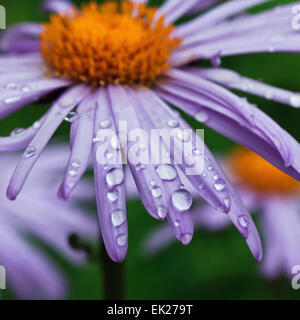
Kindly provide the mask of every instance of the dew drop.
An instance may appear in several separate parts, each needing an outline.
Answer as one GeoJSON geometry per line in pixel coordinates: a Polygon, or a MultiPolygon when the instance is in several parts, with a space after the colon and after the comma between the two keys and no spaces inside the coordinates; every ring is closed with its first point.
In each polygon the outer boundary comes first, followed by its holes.
{"type": "Polygon", "coordinates": [[[5,89],[16,89],[17,87],[18,86],[14,83],[8,83],[5,87],[5,89]]]}
{"type": "Polygon", "coordinates": [[[106,119],[108,120],[104,120],[100,122],[100,127],[104,129],[106,129],[110,127],[111,127],[112,124],[110,120],[106,119]]]}
{"type": "Polygon", "coordinates": [[[59,102],[59,106],[64,109],[64,108],[68,108],[73,105],[75,101],[74,100],[73,98],[69,97],[65,97],[59,102]]]}
{"type": "Polygon", "coordinates": [[[72,169],[68,171],[69,176],[74,177],[76,177],[78,174],[76,170],[72,169]]]}
{"type": "Polygon", "coordinates": [[[76,159],[74,160],[73,160],[71,164],[73,166],[71,167],[78,168],[79,168],[81,163],[80,160],[76,159]]]}
{"type": "Polygon", "coordinates": [[[162,196],[162,191],[160,187],[154,187],[151,192],[153,196],[153,197],[158,198],[162,196]]]}
{"type": "Polygon", "coordinates": [[[213,178],[215,181],[219,179],[219,175],[214,175],[213,178]]]}
{"type": "Polygon", "coordinates": [[[77,112],[71,112],[65,117],[65,121],[66,121],[70,123],[74,122],[74,121],[77,117],[78,116],[77,112]]]}
{"type": "Polygon", "coordinates": [[[188,233],[184,234],[181,236],[181,242],[185,245],[189,244],[192,239],[192,234],[188,233]]]}
{"type": "Polygon", "coordinates": [[[228,209],[229,211],[231,203],[230,198],[229,199],[228,197],[224,199],[224,204],[227,210],[228,209]]]}
{"type": "Polygon", "coordinates": [[[204,184],[202,183],[198,185],[198,188],[201,190],[205,189],[204,188],[204,184]]]}
{"type": "Polygon", "coordinates": [[[18,128],[14,129],[11,133],[10,136],[14,136],[19,135],[23,133],[25,129],[23,128],[18,128]]]}
{"type": "Polygon", "coordinates": [[[214,184],[214,188],[218,191],[223,191],[225,188],[225,181],[221,179],[220,179],[214,184]]]}
{"type": "Polygon", "coordinates": [[[127,243],[128,238],[127,234],[122,234],[118,236],[117,239],[117,244],[120,246],[125,246],[127,243]]]}
{"type": "Polygon", "coordinates": [[[179,121],[176,119],[170,119],[168,122],[168,126],[171,128],[177,128],[179,125],[179,121]]]}
{"type": "Polygon", "coordinates": [[[242,226],[240,227],[246,228],[249,224],[250,220],[248,216],[247,215],[243,215],[238,218],[239,224],[242,226]]]}
{"type": "Polygon", "coordinates": [[[197,112],[195,116],[195,119],[200,122],[204,123],[208,121],[208,116],[207,112],[206,112],[202,110],[202,111],[197,112]]]}
{"type": "Polygon", "coordinates": [[[26,93],[31,92],[32,89],[30,89],[32,88],[27,85],[24,85],[20,88],[23,93],[26,93]]]}
{"type": "Polygon", "coordinates": [[[177,176],[177,172],[175,168],[172,166],[167,164],[163,164],[156,167],[156,171],[159,176],[162,180],[170,181],[174,180],[177,176]]]}
{"type": "Polygon", "coordinates": [[[265,98],[270,100],[271,99],[274,97],[274,94],[272,90],[267,90],[265,93],[265,98]]]}
{"type": "Polygon", "coordinates": [[[121,209],[117,209],[115,210],[111,213],[111,217],[112,223],[114,227],[117,227],[121,225],[125,222],[126,218],[126,217],[124,213],[121,209]]]}
{"type": "Polygon", "coordinates": [[[37,151],[35,147],[34,146],[30,146],[26,148],[24,153],[24,157],[29,158],[34,157],[36,155],[37,151]]]}
{"type": "Polygon", "coordinates": [[[167,212],[168,212],[167,208],[164,206],[159,206],[157,212],[158,216],[163,219],[167,216],[167,212]]]}
{"type": "Polygon", "coordinates": [[[122,169],[118,168],[112,168],[106,175],[106,181],[109,186],[116,186],[122,184],[124,180],[124,173],[122,169]]]}
{"type": "Polygon", "coordinates": [[[4,103],[7,104],[12,104],[17,102],[21,100],[21,96],[13,96],[15,97],[11,97],[4,99],[4,103]]]}
{"type": "Polygon", "coordinates": [[[210,171],[212,171],[214,169],[212,165],[209,165],[207,169],[210,171]]]}
{"type": "Polygon", "coordinates": [[[296,108],[300,107],[300,95],[292,95],[290,98],[290,102],[291,106],[296,107],[298,107],[296,108]]]}
{"type": "Polygon", "coordinates": [[[193,152],[193,154],[197,155],[201,155],[201,151],[198,149],[194,149],[193,152]]]}
{"type": "Polygon", "coordinates": [[[190,135],[190,134],[189,130],[180,129],[179,131],[178,129],[177,135],[176,135],[179,140],[183,142],[187,142],[189,141],[191,136],[190,135]]]}
{"type": "Polygon", "coordinates": [[[109,201],[114,202],[119,198],[119,193],[117,189],[114,189],[112,190],[107,193],[107,197],[109,201]]]}
{"type": "Polygon", "coordinates": [[[35,121],[32,126],[34,129],[39,129],[41,125],[41,122],[37,121],[35,121]]]}
{"type": "Polygon", "coordinates": [[[187,190],[183,190],[182,189],[175,191],[172,195],[172,203],[174,207],[180,211],[185,211],[189,209],[191,207],[192,203],[192,198],[190,194],[187,190]]]}
{"type": "Polygon", "coordinates": [[[151,186],[156,186],[156,181],[155,180],[151,180],[150,183],[151,186]]]}
{"type": "Polygon", "coordinates": [[[177,227],[181,226],[180,225],[180,224],[179,220],[175,220],[174,222],[174,226],[177,227]]]}
{"type": "Polygon", "coordinates": [[[120,143],[118,138],[117,135],[114,135],[111,139],[111,144],[112,148],[116,149],[114,150],[119,150],[120,148],[120,143]]]}

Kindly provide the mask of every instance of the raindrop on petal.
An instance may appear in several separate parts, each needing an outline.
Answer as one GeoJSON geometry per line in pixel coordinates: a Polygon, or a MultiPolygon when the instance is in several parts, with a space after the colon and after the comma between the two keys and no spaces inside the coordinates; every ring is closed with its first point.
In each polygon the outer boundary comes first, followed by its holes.
{"type": "Polygon", "coordinates": [[[171,128],[177,128],[179,125],[179,121],[176,119],[170,119],[168,122],[168,126],[171,128]]]}
{"type": "Polygon", "coordinates": [[[203,111],[199,111],[195,116],[195,119],[200,122],[204,123],[208,121],[208,116],[207,112],[206,112],[202,110],[203,111]]]}
{"type": "Polygon", "coordinates": [[[250,220],[248,216],[247,215],[243,215],[239,217],[238,220],[240,225],[244,228],[246,228],[249,224],[250,220]]]}
{"type": "Polygon", "coordinates": [[[191,207],[192,203],[192,198],[190,194],[187,190],[180,189],[180,190],[175,191],[172,195],[172,203],[174,207],[180,211],[185,211],[189,209],[191,207]]]}
{"type": "Polygon", "coordinates": [[[112,223],[114,227],[117,227],[121,225],[125,222],[126,218],[126,217],[122,210],[121,209],[117,209],[112,212],[111,217],[112,223]]]}
{"type": "Polygon", "coordinates": [[[122,184],[124,180],[124,173],[122,169],[118,168],[112,168],[106,175],[106,181],[109,186],[116,186],[122,184]]]}
{"type": "Polygon", "coordinates": [[[36,155],[37,151],[35,147],[34,146],[30,146],[26,148],[24,153],[24,157],[29,158],[30,158],[36,155]]]}
{"type": "Polygon", "coordinates": [[[153,197],[158,198],[162,196],[162,191],[160,187],[154,187],[151,192],[153,196],[153,197]]]}
{"type": "Polygon", "coordinates": [[[159,176],[162,180],[172,181],[173,180],[177,177],[177,173],[176,169],[172,166],[167,164],[163,164],[156,167],[156,171],[159,176]]]}
{"type": "Polygon", "coordinates": [[[108,201],[109,199],[111,202],[115,202],[119,197],[119,193],[117,189],[114,189],[110,191],[107,194],[108,201]]]}
{"type": "Polygon", "coordinates": [[[157,212],[158,216],[163,219],[167,216],[167,212],[168,212],[167,208],[164,206],[159,206],[157,212]]]}
{"type": "Polygon", "coordinates": [[[125,246],[127,243],[128,238],[127,234],[121,234],[123,235],[119,235],[117,238],[117,244],[120,246],[125,246]]]}
{"type": "Polygon", "coordinates": [[[13,136],[19,135],[23,133],[25,129],[23,128],[17,128],[13,130],[10,135],[13,136]]]}

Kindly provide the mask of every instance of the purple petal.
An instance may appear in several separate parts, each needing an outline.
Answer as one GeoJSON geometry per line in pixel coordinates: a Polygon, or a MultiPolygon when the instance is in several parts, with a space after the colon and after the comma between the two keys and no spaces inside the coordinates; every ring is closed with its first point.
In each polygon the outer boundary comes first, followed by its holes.
{"type": "Polygon", "coordinates": [[[86,93],[86,87],[80,85],[71,89],[64,94],[58,100],[51,108],[48,113],[48,117],[38,131],[31,143],[27,148],[24,153],[14,172],[7,191],[7,197],[11,200],[16,199],[24,184],[29,173],[45,147],[58,127],[67,115],[84,97],[86,93]]]}
{"type": "MultiPolygon", "coordinates": [[[[108,95],[106,89],[102,88],[98,92],[97,106],[95,115],[94,130],[95,139],[94,148],[94,167],[96,195],[99,219],[102,237],[107,251],[112,260],[116,262],[122,262],[125,258],[128,246],[128,234],[126,212],[126,205],[124,181],[124,173],[122,164],[108,164],[101,163],[102,158],[99,160],[99,154],[102,150],[104,144],[106,148],[105,142],[98,139],[102,129],[107,128],[116,131],[114,120],[111,113],[108,95]]],[[[111,154],[116,152],[110,142],[107,146],[107,153],[111,154]]]]}
{"type": "Polygon", "coordinates": [[[89,163],[90,157],[92,151],[93,137],[93,129],[95,106],[96,102],[95,96],[91,94],[86,97],[81,103],[77,109],[78,116],[79,118],[76,123],[76,130],[73,137],[72,142],[72,148],[70,157],[68,163],[65,176],[61,186],[59,194],[65,199],[69,198],[71,194],[78,184],[82,176],[86,170],[89,163]]]}

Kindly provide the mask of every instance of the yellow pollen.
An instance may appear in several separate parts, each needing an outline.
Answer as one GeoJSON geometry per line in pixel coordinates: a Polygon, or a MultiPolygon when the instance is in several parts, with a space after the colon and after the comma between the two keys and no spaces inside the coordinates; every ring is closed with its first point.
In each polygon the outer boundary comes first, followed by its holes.
{"type": "Polygon", "coordinates": [[[49,69],[57,75],[78,82],[82,82],[97,86],[103,86],[110,83],[114,83],[131,85],[140,84],[150,86],[169,68],[168,61],[173,50],[179,46],[182,40],[170,36],[174,25],[164,25],[164,17],[159,18],[154,24],[155,9],[142,4],[138,5],[122,0],[120,8],[115,1],[108,1],[101,5],[94,2],[82,6],[81,11],[74,8],[72,13],[52,15],[49,23],[45,23],[41,35],[40,51],[49,69]]]}
{"type": "Polygon", "coordinates": [[[236,148],[229,158],[229,165],[231,170],[240,182],[255,191],[262,194],[271,194],[290,195],[300,191],[300,183],[296,180],[278,169],[255,153],[248,149],[242,148],[236,148]]]}

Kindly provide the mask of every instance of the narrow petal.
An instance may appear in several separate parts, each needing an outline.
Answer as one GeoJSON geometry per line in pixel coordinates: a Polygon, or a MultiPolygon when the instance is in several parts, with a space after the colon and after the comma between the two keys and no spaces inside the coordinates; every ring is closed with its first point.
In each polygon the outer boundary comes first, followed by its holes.
{"type": "Polygon", "coordinates": [[[64,13],[69,11],[72,10],[72,2],[67,0],[45,0],[43,3],[43,9],[54,13],[64,13]]]}
{"type": "Polygon", "coordinates": [[[30,142],[34,137],[37,132],[37,131],[47,118],[47,114],[41,118],[37,121],[34,122],[33,125],[26,129],[16,129],[12,132],[10,136],[6,137],[0,137],[0,152],[5,152],[18,151],[23,149],[27,147],[30,142]]]}
{"type": "Polygon", "coordinates": [[[266,98],[267,99],[279,102],[285,104],[289,105],[295,108],[300,108],[300,94],[265,84],[260,81],[254,80],[244,77],[233,71],[226,69],[217,69],[209,68],[205,69],[199,68],[188,68],[187,72],[200,76],[204,77],[209,80],[216,82],[229,88],[232,88],[266,98]]]}
{"type": "MultiPolygon", "coordinates": [[[[214,101],[214,104],[218,103],[222,107],[235,112],[243,121],[239,124],[245,126],[260,139],[265,141],[270,146],[267,151],[263,147],[252,145],[251,149],[258,153],[280,169],[290,174],[294,171],[292,175],[299,180],[300,165],[299,160],[299,143],[293,138],[275,122],[255,106],[248,103],[246,99],[241,98],[221,87],[200,77],[196,77],[187,73],[180,71],[174,71],[172,70],[167,73],[170,77],[176,79],[177,86],[172,89],[172,94],[179,95],[186,100],[190,100],[190,94],[194,103],[198,104],[199,108],[203,107],[202,97],[214,101]],[[177,94],[176,89],[178,85],[186,89],[177,94]],[[278,154],[281,158],[281,165],[278,158],[278,154]],[[278,153],[276,161],[276,153],[278,153]]],[[[170,90],[164,85],[159,85],[165,89],[170,90]]],[[[245,142],[248,148],[251,141],[245,142]]],[[[232,140],[241,139],[238,136],[232,140]]],[[[179,91],[181,90],[179,86],[179,91]]]]}
{"type": "Polygon", "coordinates": [[[74,132],[74,136],[72,140],[72,146],[71,153],[67,167],[65,176],[61,186],[59,194],[65,199],[69,198],[71,194],[78,184],[82,176],[86,170],[89,163],[90,157],[92,152],[93,138],[93,128],[95,108],[96,100],[95,96],[91,94],[86,97],[81,103],[77,109],[78,118],[76,125],[76,131],[74,132]]]}
{"type": "Polygon", "coordinates": [[[46,120],[40,128],[32,141],[25,151],[13,174],[7,191],[7,195],[10,200],[16,199],[24,184],[29,173],[45,147],[58,127],[67,115],[84,97],[86,93],[86,87],[80,85],[71,89],[64,94],[58,100],[52,107],[48,114],[48,116],[46,120]]]}
{"type": "Polygon", "coordinates": [[[104,145],[106,149],[106,154],[114,154],[117,152],[110,143],[106,144],[106,142],[100,139],[101,131],[105,129],[110,129],[115,132],[117,131],[110,107],[110,104],[106,88],[101,88],[98,93],[97,106],[95,115],[94,130],[94,167],[95,179],[96,195],[101,233],[107,252],[113,261],[118,262],[122,262],[125,258],[128,246],[128,232],[126,212],[126,205],[124,179],[124,173],[122,163],[118,163],[110,164],[108,160],[105,164],[101,153],[104,145]]]}

